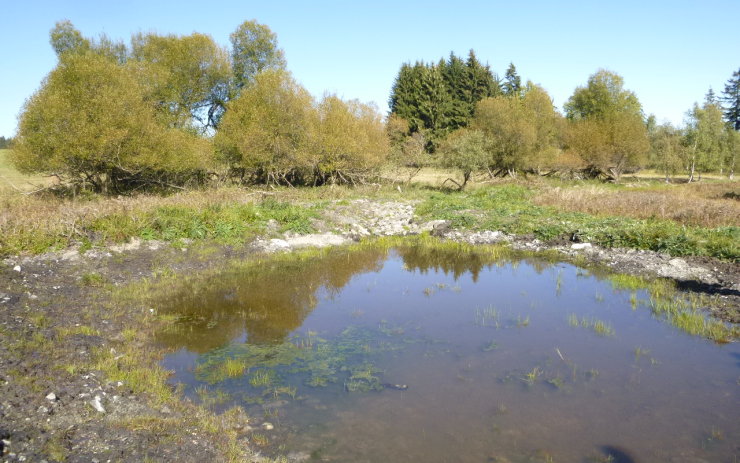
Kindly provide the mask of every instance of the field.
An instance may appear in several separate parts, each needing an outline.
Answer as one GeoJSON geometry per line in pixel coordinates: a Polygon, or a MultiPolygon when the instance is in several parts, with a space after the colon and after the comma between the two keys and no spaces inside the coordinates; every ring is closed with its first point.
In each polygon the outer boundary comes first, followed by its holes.
{"type": "Polygon", "coordinates": [[[262,234],[271,221],[278,221],[281,231],[304,233],[315,231],[312,224],[332,202],[364,198],[378,200],[413,201],[418,220],[448,220],[453,228],[472,230],[498,230],[517,235],[531,235],[542,240],[577,239],[608,247],[647,249],[677,255],[698,255],[737,261],[740,255],[740,183],[726,180],[709,180],[688,184],[627,177],[619,184],[590,181],[569,181],[539,177],[493,180],[480,176],[463,192],[442,185],[454,173],[429,169],[421,171],[408,182],[409,175],[397,170],[393,179],[387,174],[377,183],[354,187],[330,186],[314,188],[245,188],[233,186],[190,190],[170,195],[140,194],[123,197],[83,195],[74,199],[58,197],[48,193],[24,194],[48,179],[22,176],[8,165],[4,152],[0,174],[9,187],[0,190],[0,256],[28,253],[35,254],[71,246],[89,247],[124,242],[134,238],[170,241],[181,239],[242,243],[262,234]]]}
{"type": "Polygon", "coordinates": [[[19,173],[9,162],[8,157],[10,153],[10,149],[0,149],[0,194],[8,192],[24,192],[33,191],[39,188],[53,183],[52,179],[41,176],[30,176],[19,173]]]}

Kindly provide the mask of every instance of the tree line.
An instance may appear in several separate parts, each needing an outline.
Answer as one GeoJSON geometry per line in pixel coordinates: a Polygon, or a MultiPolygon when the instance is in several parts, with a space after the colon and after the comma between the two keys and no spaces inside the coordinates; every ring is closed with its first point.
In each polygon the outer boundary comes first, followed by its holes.
{"type": "Polygon", "coordinates": [[[179,187],[190,182],[202,183],[214,177],[249,181],[314,185],[329,182],[354,182],[384,161],[388,143],[381,115],[371,106],[326,95],[318,102],[290,76],[276,37],[267,26],[246,20],[230,36],[230,49],[221,47],[208,35],[197,33],[185,36],[135,33],[128,44],[114,41],[103,35],[95,39],[86,38],[68,21],[60,21],[50,32],[50,42],[58,57],[58,64],[23,108],[11,158],[21,171],[46,173],[103,192],[117,192],[153,185],[179,187]]]}
{"type": "Polygon", "coordinates": [[[466,62],[454,55],[436,64],[404,64],[397,75],[390,97],[391,114],[387,126],[394,156],[397,161],[410,167],[433,165],[459,169],[464,179],[459,185],[462,189],[474,172],[487,171],[491,176],[504,175],[516,176],[519,172],[540,174],[561,173],[618,180],[623,173],[645,167],[656,168],[668,176],[685,172],[691,182],[699,172],[718,172],[733,176],[738,152],[738,131],[740,127],[740,70],[732,75],[719,99],[711,91],[703,105],[697,105],[689,112],[686,126],[678,129],[668,124],[657,126],[654,116],[645,116],[637,96],[625,88],[623,78],[612,71],[600,70],[590,76],[585,86],[578,87],[564,105],[564,115],[558,113],[546,91],[530,81],[523,85],[512,62],[502,80],[486,66],[479,64],[472,50],[466,62]]]}
{"type": "Polygon", "coordinates": [[[471,51],[466,58],[453,54],[434,63],[401,64],[389,98],[390,113],[385,119],[374,107],[328,94],[317,100],[290,75],[276,36],[267,26],[246,20],[230,36],[230,47],[221,47],[209,35],[197,33],[184,36],[136,33],[127,44],[104,36],[86,38],[68,21],[59,21],[51,31],[50,40],[59,62],[24,105],[10,158],[22,172],[53,174],[68,182],[103,192],[120,192],[154,185],[179,188],[190,183],[202,184],[216,179],[245,183],[304,185],[361,182],[389,161],[417,169],[430,165],[456,169],[462,174],[461,189],[475,172],[487,172],[489,176],[546,175],[554,174],[619,179],[622,174],[645,166],[655,168],[669,176],[685,172],[690,178],[712,170],[733,176],[740,143],[740,71],[733,74],[719,98],[710,91],[703,104],[692,107],[685,128],[657,124],[653,116],[646,116],[635,93],[625,88],[621,75],[600,69],[568,99],[561,114],[544,88],[521,78],[512,62],[501,79],[471,51]]]}

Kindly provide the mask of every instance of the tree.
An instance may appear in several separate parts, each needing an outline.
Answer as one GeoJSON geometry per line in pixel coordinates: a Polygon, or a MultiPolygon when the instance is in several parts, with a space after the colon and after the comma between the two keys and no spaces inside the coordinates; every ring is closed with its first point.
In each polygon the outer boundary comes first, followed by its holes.
{"type": "Polygon", "coordinates": [[[516,69],[513,63],[510,63],[505,75],[505,81],[503,85],[503,91],[505,95],[512,97],[517,97],[521,96],[522,88],[521,81],[521,77],[517,73],[516,69]]]}
{"type": "Polygon", "coordinates": [[[221,159],[242,176],[248,175],[258,182],[292,184],[305,181],[306,176],[310,176],[314,166],[310,159],[314,134],[318,120],[311,95],[292,78],[288,72],[280,70],[268,70],[256,75],[251,85],[243,89],[240,95],[229,103],[215,138],[215,143],[221,159]]]}
{"type": "Polygon", "coordinates": [[[82,36],[82,35],[69,20],[57,21],[54,28],[50,32],[50,42],[53,49],[59,57],[68,52],[79,53],[83,53],[91,48],[90,41],[82,36]]]}
{"type": "Polygon", "coordinates": [[[427,148],[431,153],[446,134],[459,128],[467,126],[472,118],[476,105],[481,99],[500,94],[500,85],[488,66],[483,66],[477,59],[472,49],[466,62],[452,53],[446,62],[443,58],[435,65],[418,62],[413,65],[407,63],[403,64],[394,83],[389,100],[390,111],[409,122],[410,134],[423,131],[428,142],[427,148]]]}
{"type": "Polygon", "coordinates": [[[646,126],[643,120],[642,108],[635,94],[623,88],[623,78],[617,74],[603,69],[590,76],[586,87],[578,87],[565,105],[566,115],[571,122],[567,130],[567,144],[572,152],[581,157],[588,166],[586,172],[596,176],[604,175],[618,182],[625,170],[639,167],[644,161],[649,148],[646,126]]]}
{"type": "Polygon", "coordinates": [[[488,149],[490,153],[488,168],[497,173],[505,173],[515,177],[517,171],[530,165],[528,157],[532,155],[537,137],[537,133],[529,113],[520,99],[510,98],[505,95],[485,99],[479,102],[471,128],[476,129],[485,134],[488,149]]]}
{"type": "Polygon", "coordinates": [[[205,132],[216,127],[228,97],[231,70],[226,51],[217,45],[210,36],[197,33],[186,36],[146,34],[137,34],[132,39],[132,58],[137,61],[140,75],[148,89],[149,96],[169,126],[180,128],[193,128],[205,132]]]}
{"type": "Polygon", "coordinates": [[[624,112],[614,112],[603,117],[582,119],[571,122],[566,133],[566,139],[568,147],[583,159],[587,166],[587,172],[594,176],[604,175],[618,182],[625,171],[642,165],[649,150],[649,144],[645,126],[640,116],[624,112]]]}
{"type": "Polygon", "coordinates": [[[265,70],[272,69],[272,70],[285,69],[286,64],[283,51],[278,47],[277,36],[266,26],[253,20],[243,22],[230,36],[231,48],[231,59],[234,77],[234,82],[237,92],[252,82],[256,75],[265,70]]]}
{"type": "Polygon", "coordinates": [[[740,69],[734,72],[732,76],[726,83],[721,100],[724,105],[724,115],[726,119],[736,131],[740,131],[740,69]]]}
{"type": "Polygon", "coordinates": [[[525,111],[525,116],[533,126],[535,131],[535,140],[526,159],[525,169],[539,173],[541,168],[552,165],[559,152],[562,135],[562,117],[555,109],[552,99],[544,88],[528,81],[523,92],[522,101],[525,111]]]}
{"type": "Polygon", "coordinates": [[[458,185],[459,190],[463,190],[474,172],[481,170],[487,167],[490,162],[489,152],[487,148],[487,144],[486,136],[482,131],[463,128],[451,133],[442,143],[440,147],[441,156],[441,165],[448,168],[459,169],[463,176],[463,182],[459,183],[452,179],[447,179],[458,185]]]}
{"type": "Polygon", "coordinates": [[[210,148],[208,142],[188,133],[161,125],[154,110],[145,100],[145,91],[134,68],[117,64],[103,56],[91,52],[83,54],[69,53],[62,54],[58,65],[45,80],[40,90],[27,101],[20,117],[18,134],[11,159],[21,172],[52,174],[79,183],[83,183],[103,192],[121,191],[142,184],[179,183],[207,169],[210,159],[210,148]]]}
{"type": "Polygon", "coordinates": [[[638,99],[634,93],[623,88],[623,78],[615,73],[603,69],[590,76],[586,87],[578,87],[564,106],[568,119],[575,120],[596,117],[607,117],[613,113],[625,113],[642,116],[642,109],[638,99]]]}
{"type": "Polygon", "coordinates": [[[686,148],[686,162],[689,172],[689,182],[693,181],[696,172],[708,172],[712,170],[722,171],[724,167],[726,143],[724,143],[725,125],[721,107],[715,102],[706,101],[701,107],[696,103],[689,113],[689,119],[684,140],[686,148]]]}
{"type": "Polygon", "coordinates": [[[13,142],[13,138],[7,138],[3,136],[0,136],[0,149],[6,149],[10,148],[13,142]]]}
{"type": "Polygon", "coordinates": [[[333,95],[326,95],[318,106],[319,123],[315,141],[316,145],[310,158],[314,169],[314,184],[323,183],[354,183],[376,169],[387,159],[389,144],[381,117],[375,107],[352,100],[346,102],[333,95]]]}
{"type": "Polygon", "coordinates": [[[665,182],[669,183],[671,175],[675,175],[683,166],[684,156],[681,131],[675,128],[670,123],[666,123],[661,125],[648,125],[648,134],[650,145],[650,165],[665,175],[665,182]]]}

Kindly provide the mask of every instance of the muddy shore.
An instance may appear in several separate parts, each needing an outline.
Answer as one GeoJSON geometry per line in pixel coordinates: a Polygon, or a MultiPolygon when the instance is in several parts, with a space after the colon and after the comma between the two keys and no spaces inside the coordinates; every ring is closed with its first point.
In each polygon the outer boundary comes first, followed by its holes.
{"type": "Polygon", "coordinates": [[[674,257],[649,251],[601,248],[568,236],[546,243],[527,236],[512,236],[493,230],[478,232],[456,230],[446,221],[420,223],[415,219],[413,203],[360,200],[329,206],[313,226],[320,232],[312,235],[279,234],[275,228],[255,241],[235,247],[199,242],[168,243],[136,240],[125,244],[87,250],[76,248],[35,256],[13,256],[0,263],[0,461],[94,461],[265,461],[249,444],[250,421],[245,415],[207,421],[203,410],[188,401],[158,397],[134,391],[130,384],[108,378],[104,372],[95,368],[104,352],[106,359],[124,363],[133,351],[147,353],[134,361],[153,367],[164,352],[151,341],[151,334],[162,321],[151,306],[113,302],[113,295],[131,283],[158,276],[183,274],[221,265],[223,261],[309,247],[336,246],[376,236],[413,235],[426,232],[444,239],[479,244],[507,243],[516,250],[558,252],[566,259],[601,265],[621,273],[674,279],[682,289],[719,296],[717,305],[710,308],[712,315],[731,323],[740,323],[740,265],[704,257],[674,257]]]}

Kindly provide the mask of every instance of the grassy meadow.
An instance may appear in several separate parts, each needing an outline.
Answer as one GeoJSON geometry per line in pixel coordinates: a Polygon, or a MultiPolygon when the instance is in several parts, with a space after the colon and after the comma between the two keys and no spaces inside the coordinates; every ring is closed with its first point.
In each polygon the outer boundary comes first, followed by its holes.
{"type": "Polygon", "coordinates": [[[740,182],[710,179],[690,184],[678,183],[665,184],[662,179],[627,177],[619,184],[534,177],[511,179],[491,179],[480,174],[464,192],[449,188],[445,180],[456,173],[439,169],[425,169],[415,174],[401,170],[386,170],[377,183],[353,187],[329,186],[310,188],[245,188],[233,186],[188,190],[169,195],[147,194],[113,197],[82,194],[73,199],[45,193],[26,194],[50,183],[47,178],[22,176],[9,165],[5,149],[0,154],[0,178],[7,186],[0,190],[0,255],[34,254],[75,245],[85,248],[125,241],[134,238],[176,241],[181,239],[208,240],[231,244],[245,242],[264,232],[268,224],[277,222],[281,232],[311,233],[322,212],[332,201],[365,198],[381,200],[415,200],[419,220],[446,219],[457,229],[482,230],[500,230],[508,233],[530,235],[543,240],[569,239],[573,237],[604,246],[649,249],[677,255],[701,255],[736,261],[740,255],[740,182]]]}

